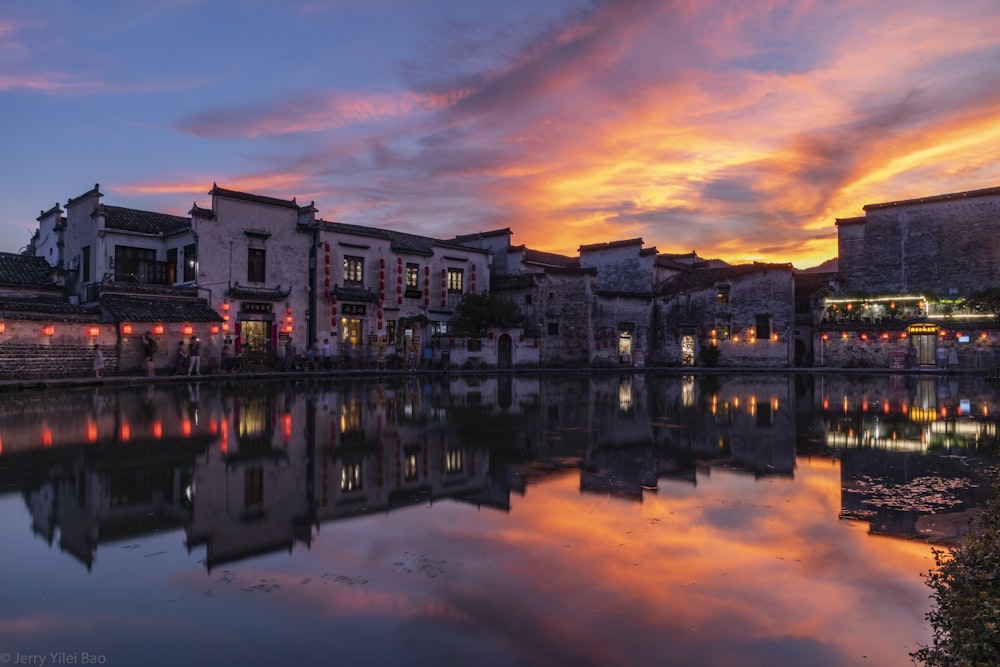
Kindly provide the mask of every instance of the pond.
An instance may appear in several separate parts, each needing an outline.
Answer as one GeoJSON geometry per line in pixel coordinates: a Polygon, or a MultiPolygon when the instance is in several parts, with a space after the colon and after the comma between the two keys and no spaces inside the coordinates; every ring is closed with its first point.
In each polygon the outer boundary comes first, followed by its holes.
{"type": "Polygon", "coordinates": [[[979,378],[759,375],[724,377],[608,374],[547,376],[492,375],[418,376],[346,381],[313,378],[294,382],[202,382],[5,394],[0,416],[0,528],[3,532],[0,661],[6,664],[160,664],[793,665],[910,665],[909,653],[930,640],[930,591],[921,576],[933,565],[932,544],[959,534],[995,476],[997,388],[979,378]]]}

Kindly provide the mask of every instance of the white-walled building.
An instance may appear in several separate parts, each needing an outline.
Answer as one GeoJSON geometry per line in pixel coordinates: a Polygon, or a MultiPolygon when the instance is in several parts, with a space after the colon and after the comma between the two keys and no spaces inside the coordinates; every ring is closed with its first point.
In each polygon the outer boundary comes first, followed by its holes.
{"type": "Polygon", "coordinates": [[[197,239],[197,284],[223,319],[224,344],[229,343],[234,352],[245,354],[249,359],[262,360],[284,355],[287,339],[300,353],[309,344],[308,317],[310,298],[309,272],[315,210],[312,205],[300,206],[294,201],[228,190],[213,184],[211,208],[203,208],[196,205],[191,209],[191,227],[197,239]]]}

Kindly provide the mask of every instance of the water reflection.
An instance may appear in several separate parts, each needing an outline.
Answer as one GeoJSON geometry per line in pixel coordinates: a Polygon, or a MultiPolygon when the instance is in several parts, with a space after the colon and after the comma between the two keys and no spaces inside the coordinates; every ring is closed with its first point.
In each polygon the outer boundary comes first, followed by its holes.
{"type": "MultiPolygon", "coordinates": [[[[241,592],[305,581],[367,586],[380,592],[337,597],[337,603],[373,614],[382,606],[423,617],[419,604],[444,605],[429,616],[486,620],[479,600],[474,611],[458,601],[480,586],[496,608],[527,615],[533,623],[497,618],[466,632],[494,650],[500,625],[548,646],[521,653],[508,646],[483,663],[542,662],[556,644],[580,643],[570,655],[583,663],[652,658],[670,636],[677,664],[791,664],[820,650],[831,665],[854,663],[848,644],[880,654],[872,664],[908,664],[905,647],[929,638],[921,622],[927,596],[918,573],[929,566],[926,546],[914,541],[882,541],[853,529],[918,539],[948,536],[981,498],[996,448],[996,388],[973,378],[746,376],[568,376],[556,378],[511,376],[402,378],[379,382],[207,383],[9,396],[0,423],[0,484],[21,491],[33,534],[98,574],[102,560],[120,564],[120,545],[172,537],[184,547],[172,578],[187,581],[192,562],[215,574],[212,593],[239,579],[241,592]],[[447,599],[407,579],[412,573],[449,580],[447,599]],[[283,577],[255,582],[232,567],[259,568],[265,561],[283,577]],[[597,648],[586,632],[565,630],[565,617],[583,628],[602,621],[615,627],[590,627],[607,644],[597,648]],[[875,625],[859,609],[867,605],[893,610],[875,625]],[[292,553],[298,558],[294,565],[277,565],[263,557],[292,553]],[[897,642],[883,643],[902,617],[908,625],[897,642]],[[834,625],[844,636],[832,637],[817,624],[834,625]],[[526,601],[510,599],[513,585],[526,601]],[[559,599],[542,603],[540,590],[559,599]]],[[[29,581],[49,576],[26,561],[13,571],[29,581]]],[[[3,529],[12,536],[24,526],[7,521],[3,529]]]]}

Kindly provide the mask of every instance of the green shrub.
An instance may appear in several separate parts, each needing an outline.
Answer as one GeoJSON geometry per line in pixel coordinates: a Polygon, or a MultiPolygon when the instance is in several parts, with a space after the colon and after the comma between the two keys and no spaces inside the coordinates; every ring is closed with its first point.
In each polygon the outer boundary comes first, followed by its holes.
{"type": "Polygon", "coordinates": [[[972,667],[1000,665],[1000,532],[1000,487],[994,487],[990,500],[985,504],[973,530],[963,538],[959,546],[948,550],[934,549],[935,566],[925,577],[937,606],[925,616],[933,628],[933,644],[912,653],[911,657],[931,667],[972,667]]]}

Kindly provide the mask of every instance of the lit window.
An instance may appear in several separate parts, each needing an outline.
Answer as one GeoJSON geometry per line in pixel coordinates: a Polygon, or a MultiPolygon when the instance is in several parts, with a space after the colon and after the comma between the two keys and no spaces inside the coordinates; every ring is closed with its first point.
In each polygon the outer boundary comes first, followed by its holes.
{"type": "Polygon", "coordinates": [[[362,469],[360,460],[355,462],[345,462],[342,469],[341,490],[346,492],[362,490],[362,469]]]}
{"type": "Polygon", "coordinates": [[[463,292],[464,278],[464,270],[456,268],[449,268],[447,275],[447,288],[449,292],[463,292]]]}
{"type": "Polygon", "coordinates": [[[717,290],[717,306],[721,308],[725,308],[729,306],[730,286],[720,286],[717,290]]]}
{"type": "Polygon", "coordinates": [[[406,266],[406,272],[405,285],[407,289],[419,289],[419,264],[409,263],[406,266]]]}
{"type": "Polygon", "coordinates": [[[455,473],[462,472],[463,466],[463,451],[460,449],[450,449],[446,451],[445,459],[446,458],[445,465],[447,473],[455,473]]]}
{"type": "Polygon", "coordinates": [[[343,278],[345,286],[349,284],[359,286],[363,284],[364,276],[364,258],[353,256],[344,256],[344,274],[343,278]]]}

